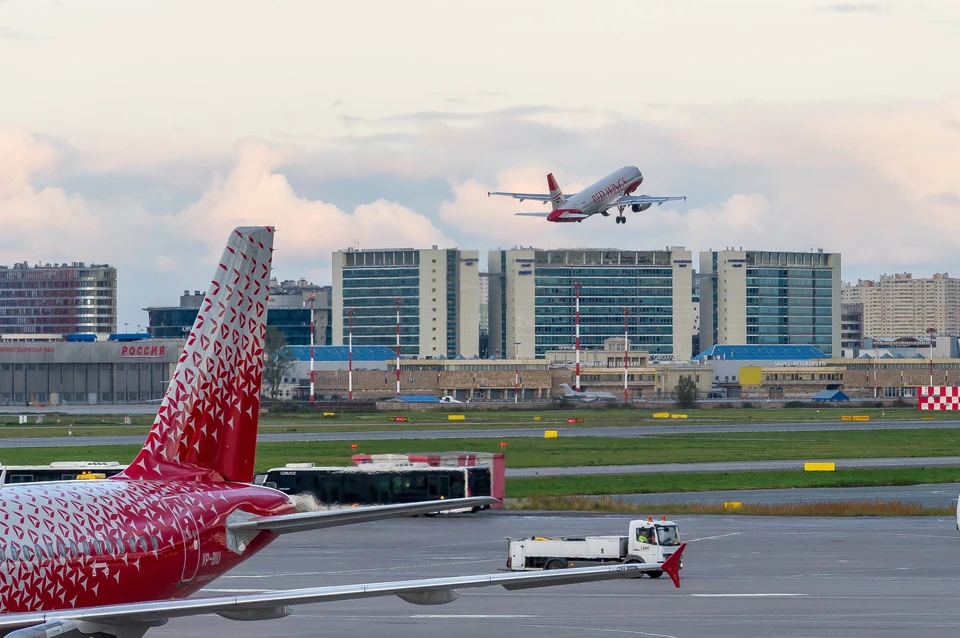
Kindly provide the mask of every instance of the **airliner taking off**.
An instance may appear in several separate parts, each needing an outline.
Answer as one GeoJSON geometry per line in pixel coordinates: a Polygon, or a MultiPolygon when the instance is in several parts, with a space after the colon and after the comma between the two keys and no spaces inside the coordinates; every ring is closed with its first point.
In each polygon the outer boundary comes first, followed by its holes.
{"type": "Polygon", "coordinates": [[[659,205],[668,201],[686,200],[686,196],[658,197],[631,194],[643,183],[643,175],[637,167],[627,165],[577,193],[569,196],[563,194],[552,173],[547,175],[549,194],[514,193],[508,192],[488,192],[488,196],[493,195],[512,197],[520,201],[529,200],[552,203],[553,210],[549,213],[535,212],[527,212],[515,213],[519,216],[545,217],[552,222],[579,222],[598,213],[606,217],[613,208],[618,210],[617,223],[626,223],[624,212],[628,206],[634,212],[642,212],[655,203],[659,205]]]}
{"type": "Polygon", "coordinates": [[[175,617],[214,613],[231,620],[268,620],[290,615],[289,605],[393,595],[414,604],[442,604],[457,599],[456,589],[500,585],[509,590],[640,576],[645,571],[667,571],[679,588],[678,551],[662,564],[631,564],[526,573],[503,573],[316,587],[225,596],[187,597],[263,549],[281,534],[487,504],[497,499],[479,497],[327,511],[300,511],[288,495],[265,486],[252,485],[264,356],[265,325],[274,229],[270,227],[240,227],[233,230],[142,450],[122,473],[107,479],[9,485],[0,490],[0,633],[12,638],[65,638],[91,635],[136,638],[175,617]]]}

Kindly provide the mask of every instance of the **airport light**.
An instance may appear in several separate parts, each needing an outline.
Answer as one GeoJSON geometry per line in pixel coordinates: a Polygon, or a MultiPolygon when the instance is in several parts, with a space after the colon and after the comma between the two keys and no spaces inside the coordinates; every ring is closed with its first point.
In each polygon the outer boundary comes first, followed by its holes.
{"type": "Polygon", "coordinates": [[[582,282],[575,281],[571,284],[574,286],[576,294],[575,297],[575,352],[576,361],[575,366],[575,391],[581,392],[580,381],[580,347],[579,324],[579,308],[580,290],[582,282]]]}
{"type": "Polygon", "coordinates": [[[310,373],[310,403],[311,407],[315,407],[315,390],[314,369],[315,347],[315,322],[314,305],[317,294],[312,294],[309,299],[310,305],[310,363],[309,367],[310,373]]]}

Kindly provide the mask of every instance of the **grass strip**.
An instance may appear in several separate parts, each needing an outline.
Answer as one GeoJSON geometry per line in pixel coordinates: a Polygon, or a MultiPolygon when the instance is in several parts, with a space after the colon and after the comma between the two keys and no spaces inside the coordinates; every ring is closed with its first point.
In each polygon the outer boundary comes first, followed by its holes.
{"type": "Polygon", "coordinates": [[[512,478],[507,481],[506,496],[512,498],[530,498],[536,496],[562,496],[640,494],[761,489],[777,489],[811,487],[845,487],[900,486],[933,483],[950,483],[960,481],[960,468],[890,468],[837,470],[833,472],[805,472],[801,470],[619,475],[604,475],[589,477],[512,478]]]}
{"type": "Polygon", "coordinates": [[[759,504],[744,503],[741,507],[730,509],[719,503],[693,502],[665,503],[636,503],[609,496],[594,498],[582,496],[537,496],[508,503],[508,509],[550,511],[611,512],[645,516],[674,515],[733,515],[766,516],[846,517],[865,516],[913,517],[918,516],[955,516],[956,507],[926,507],[921,504],[897,499],[891,500],[878,499],[861,501],[845,500],[759,504]]]}

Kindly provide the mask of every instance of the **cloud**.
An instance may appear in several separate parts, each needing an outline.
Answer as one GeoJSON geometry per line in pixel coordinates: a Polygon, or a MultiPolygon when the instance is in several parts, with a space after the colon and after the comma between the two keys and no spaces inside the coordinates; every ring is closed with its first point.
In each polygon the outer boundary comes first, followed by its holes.
{"type": "Polygon", "coordinates": [[[862,2],[858,3],[838,3],[820,6],[820,10],[841,13],[864,13],[877,14],[889,11],[892,7],[888,4],[881,4],[870,2],[862,2]]]}
{"type": "Polygon", "coordinates": [[[38,38],[35,35],[0,25],[0,40],[33,40],[38,38]]]}

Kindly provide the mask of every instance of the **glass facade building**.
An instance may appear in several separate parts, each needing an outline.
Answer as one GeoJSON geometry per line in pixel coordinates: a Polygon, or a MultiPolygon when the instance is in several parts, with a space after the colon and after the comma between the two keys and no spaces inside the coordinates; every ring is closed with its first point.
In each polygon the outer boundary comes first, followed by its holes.
{"type": "Polygon", "coordinates": [[[704,349],[716,344],[727,345],[751,344],[762,345],[812,345],[832,356],[840,355],[840,254],[817,252],[807,253],[727,250],[701,253],[701,300],[711,299],[710,305],[703,304],[701,309],[702,323],[701,339],[704,349]]]}
{"type": "Polygon", "coordinates": [[[117,269],[107,265],[76,263],[47,265],[31,267],[25,262],[10,267],[0,266],[0,334],[56,334],[89,333],[109,334],[117,332],[117,269]]]}
{"type": "Polygon", "coordinates": [[[479,278],[477,252],[454,249],[345,250],[333,253],[333,296],[331,316],[332,345],[347,345],[350,333],[350,313],[352,313],[352,336],[354,345],[376,345],[396,348],[398,302],[400,317],[400,354],[404,357],[434,358],[478,355],[479,349],[479,278]]]}
{"type": "Polygon", "coordinates": [[[505,357],[542,357],[548,351],[575,347],[577,291],[579,285],[579,329],[581,350],[600,350],[606,339],[623,337],[626,328],[631,347],[648,351],[652,358],[685,360],[691,357],[693,314],[691,287],[692,265],[689,252],[678,249],[658,251],[588,250],[519,250],[491,251],[489,259],[490,354],[505,357]]]}
{"type": "MultiPolygon", "coordinates": [[[[166,307],[144,308],[148,315],[149,324],[147,331],[153,338],[176,339],[184,339],[189,335],[200,308],[166,307]]],[[[310,308],[300,308],[280,307],[282,308],[267,308],[267,326],[277,328],[285,337],[287,345],[310,345],[310,308]]]]}

